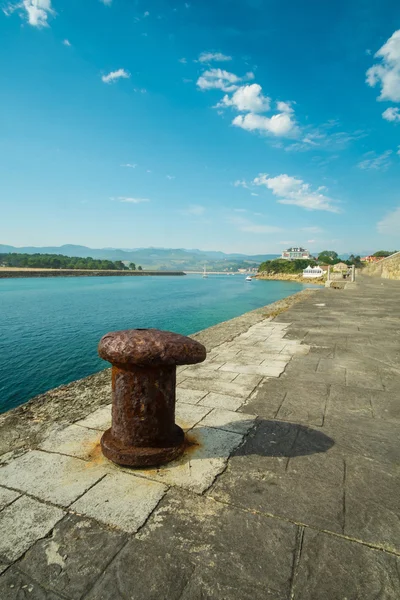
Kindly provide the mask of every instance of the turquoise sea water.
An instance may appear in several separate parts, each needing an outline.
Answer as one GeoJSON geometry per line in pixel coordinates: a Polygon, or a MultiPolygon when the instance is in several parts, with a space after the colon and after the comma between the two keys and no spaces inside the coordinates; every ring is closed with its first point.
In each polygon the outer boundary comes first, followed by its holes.
{"type": "Polygon", "coordinates": [[[38,394],[101,370],[109,365],[97,356],[97,344],[101,337],[110,330],[153,327],[189,334],[219,323],[292,294],[308,286],[291,282],[259,281],[245,282],[243,275],[227,276],[210,275],[206,280],[197,274],[181,277],[112,277],[90,278],[8,279],[0,280],[0,412],[19,405],[38,394]]]}

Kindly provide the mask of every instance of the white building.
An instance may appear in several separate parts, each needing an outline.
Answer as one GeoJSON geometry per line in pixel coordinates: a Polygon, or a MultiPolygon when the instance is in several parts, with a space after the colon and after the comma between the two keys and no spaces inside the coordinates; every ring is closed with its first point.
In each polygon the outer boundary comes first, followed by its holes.
{"type": "Polygon", "coordinates": [[[310,259],[311,256],[308,250],[305,249],[300,247],[294,247],[286,250],[282,252],[282,254],[281,258],[284,259],[290,260],[301,259],[310,259]]]}
{"type": "Polygon", "coordinates": [[[321,267],[317,266],[313,267],[309,266],[307,268],[303,270],[303,277],[306,278],[319,278],[323,276],[325,272],[321,267]]]}

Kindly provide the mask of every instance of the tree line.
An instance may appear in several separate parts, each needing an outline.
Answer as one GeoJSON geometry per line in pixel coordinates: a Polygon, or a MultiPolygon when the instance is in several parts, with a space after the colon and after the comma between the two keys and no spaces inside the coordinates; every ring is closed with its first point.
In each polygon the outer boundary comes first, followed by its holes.
{"type": "MultiPolygon", "coordinates": [[[[259,272],[264,272],[273,274],[280,273],[301,273],[307,266],[326,265],[334,265],[342,262],[349,266],[355,265],[358,269],[364,266],[359,255],[350,255],[348,260],[342,260],[335,251],[325,250],[318,254],[317,260],[311,259],[301,259],[289,260],[280,258],[262,262],[259,267],[259,272]]],[[[372,256],[380,258],[388,257],[395,253],[395,251],[387,251],[381,250],[376,252],[372,256]]]]}
{"type": "MultiPolygon", "coordinates": [[[[136,264],[131,262],[128,268],[122,261],[117,261],[94,259],[90,257],[84,258],[67,256],[55,254],[30,254],[9,253],[5,254],[0,254],[0,266],[9,267],[34,268],[68,269],[85,270],[136,270],[136,264]]],[[[138,265],[137,270],[141,271],[142,267],[138,265]]]]}

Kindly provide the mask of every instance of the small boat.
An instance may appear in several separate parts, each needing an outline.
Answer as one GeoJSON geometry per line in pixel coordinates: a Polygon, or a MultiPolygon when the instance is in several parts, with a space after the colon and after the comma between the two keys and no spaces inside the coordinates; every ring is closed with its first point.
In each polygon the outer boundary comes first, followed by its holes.
{"type": "Polygon", "coordinates": [[[204,269],[202,277],[204,278],[208,278],[208,276],[206,271],[206,267],[204,264],[204,269]]]}
{"type": "Polygon", "coordinates": [[[252,281],[252,278],[248,275],[245,280],[245,281],[250,282],[252,281]]]}

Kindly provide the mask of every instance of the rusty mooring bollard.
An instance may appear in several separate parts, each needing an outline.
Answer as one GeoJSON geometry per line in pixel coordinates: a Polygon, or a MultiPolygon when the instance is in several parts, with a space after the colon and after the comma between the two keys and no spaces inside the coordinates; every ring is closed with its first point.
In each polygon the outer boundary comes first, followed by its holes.
{"type": "Polygon", "coordinates": [[[112,426],[102,435],[101,444],[103,454],[112,461],[121,465],[136,467],[157,466],[173,460],[183,452],[184,444],[184,434],[181,428],[175,424],[175,407],[176,365],[201,363],[206,357],[206,350],[203,345],[187,337],[175,333],[153,329],[137,329],[112,332],[105,335],[100,341],[98,349],[100,357],[112,363],[112,426]]]}

